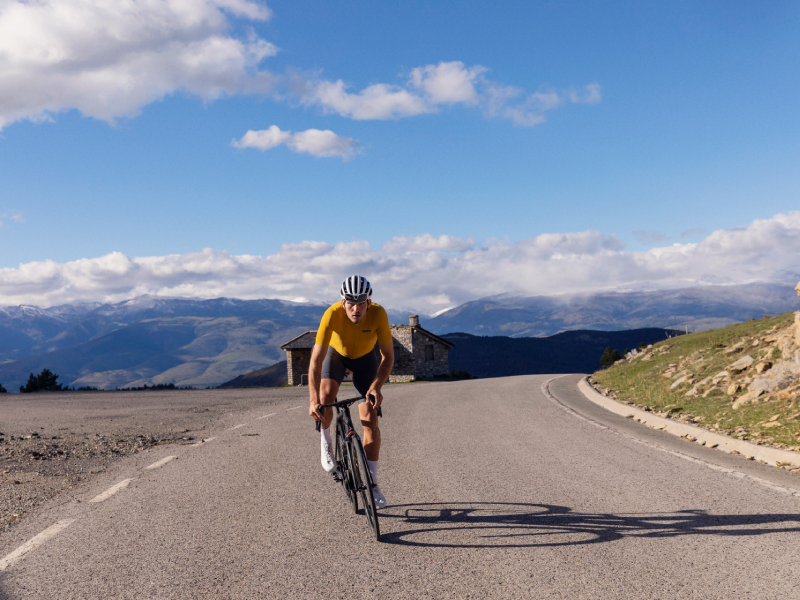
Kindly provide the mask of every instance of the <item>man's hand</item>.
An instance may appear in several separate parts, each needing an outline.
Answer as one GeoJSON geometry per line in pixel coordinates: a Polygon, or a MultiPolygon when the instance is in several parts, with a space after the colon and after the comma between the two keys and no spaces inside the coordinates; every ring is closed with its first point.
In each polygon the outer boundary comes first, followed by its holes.
{"type": "Polygon", "coordinates": [[[309,415],[316,421],[322,421],[322,415],[319,404],[311,403],[309,411],[309,415]]]}
{"type": "Polygon", "coordinates": [[[383,398],[381,391],[373,385],[367,393],[367,397],[368,401],[373,408],[377,408],[381,405],[383,398]],[[368,396],[373,396],[375,400],[373,404],[370,400],[368,396]]]}

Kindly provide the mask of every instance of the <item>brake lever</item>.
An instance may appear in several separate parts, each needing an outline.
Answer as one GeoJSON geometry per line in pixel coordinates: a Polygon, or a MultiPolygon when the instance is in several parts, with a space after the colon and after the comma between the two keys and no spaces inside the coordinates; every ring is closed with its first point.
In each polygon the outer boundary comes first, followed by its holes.
{"type": "Polygon", "coordinates": [[[380,406],[376,407],[374,406],[375,404],[376,399],[374,395],[370,394],[367,394],[367,399],[376,409],[378,417],[382,417],[382,411],[380,406]]]}
{"type": "MultiPolygon", "coordinates": [[[[321,420],[317,421],[315,421],[315,428],[317,432],[321,432],[321,420]]],[[[321,417],[324,410],[324,405],[317,405],[319,406],[318,411],[319,412],[321,417]]]]}

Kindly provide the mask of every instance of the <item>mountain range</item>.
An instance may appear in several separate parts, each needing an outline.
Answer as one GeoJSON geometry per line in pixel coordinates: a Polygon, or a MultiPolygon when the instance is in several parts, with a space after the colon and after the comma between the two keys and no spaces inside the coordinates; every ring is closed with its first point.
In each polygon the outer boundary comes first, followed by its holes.
{"type": "Polygon", "coordinates": [[[529,297],[497,296],[471,301],[437,315],[426,322],[426,327],[435,333],[462,332],[486,336],[534,337],[550,336],[557,333],[584,329],[608,331],[654,327],[697,331],[722,327],[767,315],[772,316],[800,309],[800,299],[792,285],[754,283],[744,285],[708,286],[670,290],[596,293],[570,296],[539,296],[529,297]]]}
{"type": "MultiPolygon", "coordinates": [[[[41,308],[30,306],[0,307],[0,384],[14,391],[27,380],[29,373],[38,373],[45,367],[60,375],[59,382],[73,386],[88,386],[108,389],[168,383],[184,386],[215,386],[246,373],[263,369],[285,359],[279,346],[298,334],[317,327],[325,306],[275,300],[195,299],[143,296],[115,304],[90,303],[41,308]]],[[[755,284],[743,286],[714,286],[667,291],[592,294],[568,298],[542,296],[523,298],[498,296],[470,302],[423,321],[422,326],[436,334],[459,332],[482,336],[541,337],[578,329],[615,331],[648,327],[705,329],[800,309],[800,303],[792,287],[769,284],[755,284]]],[[[388,311],[391,323],[407,323],[407,312],[388,311]]]]}

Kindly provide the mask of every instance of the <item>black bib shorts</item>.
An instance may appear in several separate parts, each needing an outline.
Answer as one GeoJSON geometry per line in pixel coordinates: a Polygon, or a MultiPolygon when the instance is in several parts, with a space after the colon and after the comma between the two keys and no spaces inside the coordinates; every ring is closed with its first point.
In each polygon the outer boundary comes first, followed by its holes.
{"type": "Polygon", "coordinates": [[[329,346],[323,364],[321,375],[321,379],[331,379],[341,385],[348,368],[353,374],[353,383],[360,396],[365,396],[369,390],[376,377],[379,364],[377,354],[374,350],[369,352],[365,355],[355,359],[344,357],[333,348],[329,346]]]}

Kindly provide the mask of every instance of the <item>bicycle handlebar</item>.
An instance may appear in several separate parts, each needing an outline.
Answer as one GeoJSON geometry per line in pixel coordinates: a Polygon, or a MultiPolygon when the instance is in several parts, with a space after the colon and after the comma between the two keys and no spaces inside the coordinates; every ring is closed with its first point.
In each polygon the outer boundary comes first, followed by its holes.
{"type": "MultiPolygon", "coordinates": [[[[374,404],[375,397],[369,393],[366,397],[362,396],[343,400],[328,404],[320,404],[318,410],[322,413],[325,408],[348,406],[360,400],[366,400],[369,402],[374,404]]],[[[315,427],[317,432],[321,432],[321,421],[315,421],[315,427]]],[[[376,407],[378,417],[382,417],[382,411],[380,406],[376,407]]]]}

